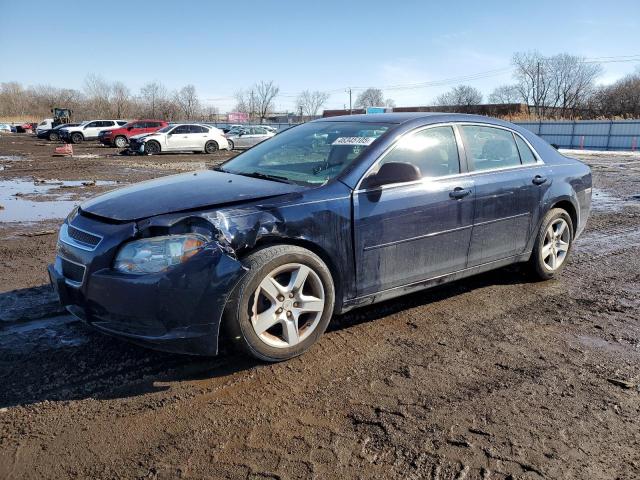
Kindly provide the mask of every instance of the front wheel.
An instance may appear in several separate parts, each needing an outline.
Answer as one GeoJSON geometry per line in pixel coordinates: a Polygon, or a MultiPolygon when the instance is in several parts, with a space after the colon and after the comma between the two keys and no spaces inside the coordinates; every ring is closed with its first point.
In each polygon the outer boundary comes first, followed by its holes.
{"type": "Polygon", "coordinates": [[[161,150],[160,144],[158,142],[154,141],[150,141],[145,143],[144,152],[149,155],[152,155],[159,154],[161,150]]]}
{"type": "Polygon", "coordinates": [[[60,140],[60,137],[58,133],[56,132],[50,132],[48,136],[49,141],[53,141],[56,142],[60,140]]]}
{"type": "Polygon", "coordinates": [[[573,224],[570,216],[564,209],[558,208],[554,208],[545,215],[538,233],[530,261],[531,272],[539,279],[546,280],[553,278],[559,274],[565,266],[572,247],[573,237],[573,224]]]}
{"type": "Polygon", "coordinates": [[[123,136],[118,136],[114,139],[114,143],[116,147],[121,148],[125,148],[128,144],[127,138],[123,136]]]}
{"type": "Polygon", "coordinates": [[[229,150],[230,151],[234,150],[234,148],[235,146],[233,141],[232,140],[228,140],[229,150]]]}
{"type": "Polygon", "coordinates": [[[279,245],[263,248],[251,253],[243,260],[250,270],[236,287],[229,299],[225,310],[224,323],[233,340],[241,349],[260,360],[273,362],[285,360],[302,354],[316,342],[325,330],[332,316],[335,299],[334,285],[330,271],[321,259],[311,251],[297,246],[279,245]]]}

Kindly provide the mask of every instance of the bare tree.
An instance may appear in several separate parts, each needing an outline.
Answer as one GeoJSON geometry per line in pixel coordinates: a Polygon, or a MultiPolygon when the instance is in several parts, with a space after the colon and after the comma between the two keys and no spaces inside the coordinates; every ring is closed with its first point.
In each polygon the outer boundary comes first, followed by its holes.
{"type": "Polygon", "coordinates": [[[275,98],[279,92],[279,87],[275,85],[273,81],[261,81],[252,88],[251,97],[255,97],[256,112],[259,119],[263,121],[269,113],[273,111],[275,98]]]}
{"type": "Polygon", "coordinates": [[[111,85],[113,112],[116,118],[120,119],[125,117],[131,113],[132,102],[131,101],[131,93],[128,87],[124,83],[117,81],[111,85]]]}
{"type": "Polygon", "coordinates": [[[297,99],[296,103],[297,109],[301,111],[304,116],[312,117],[317,115],[319,110],[320,110],[329,98],[329,94],[319,91],[312,91],[306,90],[301,92],[297,99]]]}
{"type": "Polygon", "coordinates": [[[140,102],[146,116],[150,116],[152,118],[156,118],[162,109],[161,108],[162,104],[166,102],[167,94],[166,88],[160,83],[156,81],[153,81],[143,86],[140,91],[140,102]]]}
{"type": "Polygon", "coordinates": [[[174,96],[175,100],[179,106],[182,114],[185,119],[188,120],[194,119],[200,111],[200,101],[194,86],[190,84],[177,91],[174,96]]]}
{"type": "Polygon", "coordinates": [[[482,103],[483,97],[481,92],[475,88],[470,86],[460,85],[437,97],[435,103],[439,106],[464,106],[477,105],[482,103]]]}
{"type": "Polygon", "coordinates": [[[503,85],[495,88],[488,98],[488,102],[492,104],[510,104],[519,103],[523,101],[523,100],[517,86],[513,85],[503,85]]]}
{"type": "Polygon", "coordinates": [[[86,97],[86,108],[89,113],[97,117],[106,117],[111,116],[112,111],[111,104],[112,96],[113,92],[112,85],[99,75],[94,74],[90,74],[85,78],[84,89],[86,97]]]}
{"type": "Polygon", "coordinates": [[[255,91],[251,89],[247,91],[241,90],[235,93],[234,96],[236,100],[235,111],[247,114],[250,119],[255,118],[257,108],[255,91]]]}
{"type": "Polygon", "coordinates": [[[5,116],[16,116],[25,115],[27,108],[27,104],[25,92],[21,84],[17,82],[8,82],[0,84],[0,113],[5,116]]]}
{"type": "Polygon", "coordinates": [[[583,58],[567,54],[560,54],[549,58],[550,73],[552,77],[551,84],[551,95],[549,101],[549,105],[555,108],[555,114],[564,117],[573,112],[578,108],[583,107],[594,91],[596,78],[602,73],[602,67],[595,63],[586,63],[583,58]]]}
{"type": "Polygon", "coordinates": [[[381,89],[373,88],[368,88],[359,94],[356,100],[355,105],[356,109],[357,108],[380,107],[385,105],[385,101],[383,93],[381,89]]]}
{"type": "Polygon", "coordinates": [[[385,99],[384,105],[387,109],[388,108],[392,109],[396,107],[396,103],[393,99],[389,98],[385,99]]]}
{"type": "Polygon", "coordinates": [[[640,68],[636,73],[628,75],[621,79],[610,85],[599,87],[590,100],[589,106],[599,115],[611,117],[636,118],[640,117],[640,68]]]}
{"type": "Polygon", "coordinates": [[[594,89],[595,81],[602,71],[599,64],[585,62],[584,58],[566,54],[560,54],[550,57],[544,57],[538,52],[528,52],[524,53],[516,53],[513,58],[515,70],[516,85],[523,99],[534,108],[534,112],[540,117],[547,116],[550,112],[564,117],[570,110],[572,112],[581,105],[585,104],[594,89]]]}

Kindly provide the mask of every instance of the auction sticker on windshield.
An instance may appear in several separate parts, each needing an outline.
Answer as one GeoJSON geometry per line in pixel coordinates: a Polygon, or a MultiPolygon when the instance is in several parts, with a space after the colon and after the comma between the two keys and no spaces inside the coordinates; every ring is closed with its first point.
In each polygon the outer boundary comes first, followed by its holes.
{"type": "Polygon", "coordinates": [[[338,145],[359,146],[368,146],[376,140],[376,137],[338,137],[331,145],[338,145]]]}

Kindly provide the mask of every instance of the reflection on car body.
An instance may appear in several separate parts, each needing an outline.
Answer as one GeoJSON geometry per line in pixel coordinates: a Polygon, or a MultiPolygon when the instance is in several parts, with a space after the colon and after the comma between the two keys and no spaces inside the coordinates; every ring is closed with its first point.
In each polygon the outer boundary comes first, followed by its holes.
{"type": "Polygon", "coordinates": [[[261,360],[278,361],[303,353],[320,337],[334,314],[514,263],[524,263],[539,279],[554,278],[565,267],[573,242],[584,229],[591,205],[591,173],[586,164],[563,156],[535,134],[510,123],[481,116],[453,114],[394,114],[324,118],[291,128],[247,150],[216,169],[162,178],[116,190],[85,202],[70,214],[61,228],[56,262],[48,268],[53,284],[67,309],[100,330],[160,349],[195,354],[216,354],[220,329],[226,328],[233,343],[261,360]]]}

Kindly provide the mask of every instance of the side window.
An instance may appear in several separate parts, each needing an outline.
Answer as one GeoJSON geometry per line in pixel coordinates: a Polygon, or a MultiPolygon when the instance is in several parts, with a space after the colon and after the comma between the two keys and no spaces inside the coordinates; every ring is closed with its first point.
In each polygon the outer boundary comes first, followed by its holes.
{"type": "Polygon", "coordinates": [[[461,128],[464,138],[468,156],[471,161],[470,169],[477,171],[501,168],[520,165],[520,157],[514,139],[513,135],[510,131],[502,129],[490,127],[470,125],[463,125],[461,128]]]}
{"type": "Polygon", "coordinates": [[[256,134],[265,135],[267,133],[266,129],[262,128],[255,128],[255,132],[256,134]]]}
{"type": "Polygon", "coordinates": [[[185,134],[190,133],[190,130],[188,125],[182,125],[177,127],[170,133],[177,134],[185,134]]]}
{"type": "Polygon", "coordinates": [[[84,126],[86,127],[83,128],[93,128],[98,127],[100,122],[96,121],[92,122],[91,122],[84,126]]]}
{"type": "Polygon", "coordinates": [[[514,135],[516,142],[518,150],[519,151],[522,164],[534,164],[537,162],[536,158],[531,150],[524,140],[518,135],[514,135]]]}
{"type": "Polygon", "coordinates": [[[383,159],[380,164],[395,162],[409,163],[418,167],[423,177],[437,177],[460,173],[459,155],[455,135],[451,127],[432,127],[403,137],[393,149],[383,159]]]}
{"type": "Polygon", "coordinates": [[[115,125],[115,122],[111,121],[102,121],[102,127],[111,127],[115,125]]]}

